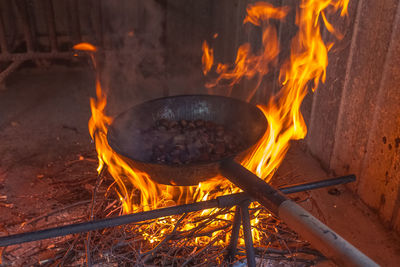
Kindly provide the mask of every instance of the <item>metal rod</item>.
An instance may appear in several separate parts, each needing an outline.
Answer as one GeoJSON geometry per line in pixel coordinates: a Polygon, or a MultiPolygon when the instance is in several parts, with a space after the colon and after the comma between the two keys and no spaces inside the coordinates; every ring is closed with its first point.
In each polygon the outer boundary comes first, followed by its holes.
{"type": "Polygon", "coordinates": [[[354,175],[346,175],[348,176],[343,176],[335,178],[308,183],[288,186],[279,188],[279,192],[280,191],[285,194],[289,194],[306,191],[314,189],[322,188],[336,185],[345,184],[350,182],[354,182],[356,180],[356,176],[354,175]]]}
{"type": "Polygon", "coordinates": [[[230,181],[256,200],[262,205],[267,208],[273,213],[277,215],[279,206],[287,199],[284,195],[257,176],[232,159],[228,159],[221,162],[220,167],[220,173],[230,181]]]}
{"type": "Polygon", "coordinates": [[[28,22],[26,4],[24,0],[23,1],[19,0],[15,0],[17,1],[12,1],[14,4],[15,11],[17,19],[19,20],[23,29],[25,39],[27,48],[28,53],[29,52],[33,51],[33,46],[32,35],[28,22]]]}
{"type": "Polygon", "coordinates": [[[79,13],[79,5],[78,0],[70,0],[69,3],[69,11],[71,12],[68,12],[70,16],[70,34],[72,43],[76,44],[77,43],[81,42],[82,38],[81,37],[81,31],[79,13]]]}
{"type": "Polygon", "coordinates": [[[102,219],[52,228],[31,232],[1,237],[0,238],[0,247],[45,239],[90,231],[112,227],[154,219],[169,216],[176,215],[218,207],[218,203],[217,198],[213,200],[200,202],[165,208],[149,211],[109,218],[102,219]]]}
{"type": "MultiPolygon", "coordinates": [[[[216,199],[188,204],[165,208],[149,211],[115,217],[80,223],[30,232],[1,237],[0,238],[0,247],[35,241],[39,240],[67,235],[112,227],[149,220],[162,217],[175,215],[197,211],[205,209],[231,207],[239,204],[249,198],[245,193],[237,193],[239,194],[234,194],[217,197],[216,199]]],[[[318,182],[302,184],[307,185],[309,189],[312,184],[318,183],[318,182]]],[[[288,187],[284,190],[290,191],[290,187],[288,187]]],[[[341,176],[338,180],[344,180],[341,176]]]]}
{"type": "MultiPolygon", "coordinates": [[[[10,1],[0,1],[1,3],[1,7],[3,16],[3,20],[4,26],[17,23],[15,16],[14,4],[10,1]]],[[[13,31],[5,30],[7,41],[8,47],[8,51],[10,51],[14,49],[16,44],[16,39],[18,39],[18,35],[17,31],[13,31]]]]}
{"type": "Polygon", "coordinates": [[[58,50],[57,45],[56,27],[55,22],[54,8],[52,0],[46,0],[44,3],[46,11],[47,20],[47,24],[49,36],[49,41],[51,49],[51,51],[55,52],[56,51],[58,50]]]}
{"type": "Polygon", "coordinates": [[[279,190],[275,189],[260,178],[239,164],[232,160],[226,160],[221,163],[220,168],[221,174],[243,190],[265,207],[280,217],[289,227],[311,243],[315,247],[316,247],[326,256],[331,259],[340,266],[378,266],[377,264],[331,229],[325,225],[316,218],[293,201],[282,194],[279,190]]]}
{"type": "Polygon", "coordinates": [[[240,227],[241,223],[241,219],[240,206],[236,206],[231,235],[230,240],[230,242],[227,248],[227,253],[225,257],[226,261],[228,262],[232,262],[235,258],[238,242],[240,227]]]}
{"type": "Polygon", "coordinates": [[[95,30],[97,45],[97,46],[102,47],[104,46],[103,29],[103,24],[102,13],[101,4],[100,0],[94,0],[93,7],[95,15],[95,27],[94,25],[95,30]]]}
{"type": "Polygon", "coordinates": [[[22,61],[38,59],[43,59],[64,58],[71,58],[75,55],[86,55],[84,54],[86,53],[74,51],[76,52],[35,52],[31,51],[33,52],[23,53],[18,53],[0,54],[0,61],[11,61],[18,60],[22,61]]]}
{"type": "Polygon", "coordinates": [[[5,29],[3,19],[1,12],[0,13],[0,43],[1,53],[8,53],[8,47],[7,42],[5,29]]]}
{"type": "Polygon", "coordinates": [[[380,266],[334,231],[320,221],[307,211],[293,201],[291,200],[287,200],[280,205],[278,215],[289,227],[311,243],[316,248],[329,259],[331,259],[339,266],[375,267],[380,266]]]}
{"type": "Polygon", "coordinates": [[[32,45],[33,50],[36,50],[38,48],[37,45],[37,39],[38,35],[36,31],[37,27],[37,19],[35,13],[35,3],[33,2],[39,2],[37,1],[25,0],[24,7],[28,25],[29,31],[31,35],[31,39],[32,45]]]}
{"type": "Polygon", "coordinates": [[[248,205],[251,203],[249,201],[245,201],[247,202],[241,204],[240,207],[243,229],[244,238],[245,244],[247,261],[247,265],[250,267],[256,267],[255,254],[252,236],[251,227],[250,217],[248,205]]]}
{"type": "Polygon", "coordinates": [[[11,63],[6,69],[1,72],[0,73],[0,84],[4,82],[4,81],[7,77],[9,75],[20,66],[23,62],[24,61],[15,61],[11,63]]]}

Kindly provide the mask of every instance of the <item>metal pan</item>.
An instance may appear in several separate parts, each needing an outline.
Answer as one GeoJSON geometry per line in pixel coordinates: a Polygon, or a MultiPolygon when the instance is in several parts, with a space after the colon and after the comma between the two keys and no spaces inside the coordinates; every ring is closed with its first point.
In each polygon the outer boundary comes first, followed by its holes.
{"type": "MultiPolygon", "coordinates": [[[[109,129],[108,136],[109,145],[118,153],[123,156],[128,163],[140,170],[147,172],[153,180],[162,184],[183,185],[192,185],[214,176],[219,173],[221,174],[247,193],[261,204],[280,217],[285,223],[328,257],[335,261],[340,266],[378,266],[378,265],[332,230],[301,207],[235,161],[241,157],[256,144],[266,130],[266,119],[258,109],[250,104],[234,99],[220,96],[198,95],[177,96],[158,99],[143,103],[134,107],[116,118],[109,129]],[[154,138],[147,139],[146,134],[142,131],[148,128],[161,118],[176,120],[184,119],[189,120],[201,119],[215,122],[240,133],[247,148],[233,157],[203,164],[173,165],[150,163],[150,154],[155,143],[154,138]]],[[[256,266],[254,260],[248,261],[249,265],[256,266]]]]}
{"type": "Polygon", "coordinates": [[[133,107],[115,118],[108,132],[108,143],[118,154],[122,155],[124,160],[132,166],[149,174],[151,179],[161,184],[186,186],[195,185],[219,174],[219,161],[212,161],[205,163],[196,163],[180,165],[170,165],[151,162],[152,146],[165,143],[165,138],[171,138],[171,136],[150,136],[143,133],[161,119],[178,120],[195,120],[199,119],[216,123],[227,129],[239,134],[246,148],[234,155],[235,159],[239,160],[249,152],[266,131],[267,123],[265,116],[258,108],[248,103],[236,99],[221,96],[201,95],[185,95],[157,99],[146,102],[133,107]]]}

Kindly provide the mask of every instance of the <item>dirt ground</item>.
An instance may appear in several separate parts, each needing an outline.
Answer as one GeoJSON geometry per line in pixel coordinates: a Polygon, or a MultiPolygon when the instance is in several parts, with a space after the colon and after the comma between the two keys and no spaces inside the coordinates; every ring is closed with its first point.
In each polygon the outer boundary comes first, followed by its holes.
{"type": "MultiPolygon", "coordinates": [[[[87,129],[87,123],[90,117],[89,99],[94,93],[94,76],[90,70],[76,69],[67,69],[63,67],[55,67],[48,70],[23,70],[9,77],[6,90],[0,92],[0,236],[4,235],[47,227],[80,220],[85,217],[96,177],[96,154],[87,129]],[[82,203],[67,211],[47,219],[39,225],[36,219],[52,210],[60,209],[74,203],[82,203]]],[[[328,188],[300,194],[296,197],[306,200],[301,204],[311,212],[382,266],[397,266],[400,261],[400,242],[397,236],[381,224],[376,214],[366,206],[344,186],[338,186],[335,194],[328,193],[328,188]]],[[[321,169],[317,161],[307,154],[302,144],[294,144],[273,181],[275,185],[291,184],[328,178],[327,174],[321,169]]],[[[27,249],[23,246],[18,249],[27,249]]]]}

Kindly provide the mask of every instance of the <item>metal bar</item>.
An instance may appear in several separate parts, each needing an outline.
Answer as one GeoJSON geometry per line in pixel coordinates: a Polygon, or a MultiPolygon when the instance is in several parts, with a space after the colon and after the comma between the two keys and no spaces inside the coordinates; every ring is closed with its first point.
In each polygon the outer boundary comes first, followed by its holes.
{"type": "Polygon", "coordinates": [[[70,32],[71,42],[75,44],[81,42],[82,39],[81,34],[80,24],[79,13],[79,8],[78,1],[80,0],[71,0],[67,3],[69,3],[69,11],[71,12],[68,12],[70,17],[70,32]]]}
{"type": "Polygon", "coordinates": [[[280,217],[289,227],[311,243],[315,247],[316,247],[326,256],[331,259],[340,266],[378,266],[377,264],[331,229],[325,225],[316,218],[293,201],[282,194],[279,190],[275,189],[260,178],[239,164],[232,160],[226,160],[221,163],[220,168],[221,174],[250,195],[262,205],[280,217]]]}
{"type": "MultiPolygon", "coordinates": [[[[1,6],[3,18],[3,21],[4,25],[12,25],[16,23],[16,17],[15,13],[14,4],[10,1],[0,1],[1,2],[1,6]]],[[[18,32],[16,30],[12,31],[10,31],[6,30],[5,32],[7,35],[8,47],[9,51],[13,51],[13,49],[15,49],[18,32]]]]}
{"type": "MultiPolygon", "coordinates": [[[[191,212],[218,207],[220,208],[231,207],[239,204],[248,199],[248,196],[244,193],[237,193],[239,194],[234,194],[217,197],[216,199],[194,203],[160,209],[144,212],[92,221],[58,227],[36,231],[1,237],[0,238],[0,247],[45,239],[83,232],[118,226],[126,224],[149,220],[161,217],[176,215],[191,212]]],[[[291,188],[286,188],[287,192],[291,188]]],[[[306,183],[310,185],[314,183],[306,183]]]]}
{"type": "Polygon", "coordinates": [[[308,183],[303,184],[293,185],[285,187],[278,188],[281,192],[285,194],[289,194],[316,189],[331,186],[349,183],[349,182],[353,182],[357,179],[355,175],[346,175],[348,176],[343,176],[335,178],[308,183]]]}
{"type": "Polygon", "coordinates": [[[249,201],[245,201],[247,202],[241,204],[240,207],[243,229],[244,238],[245,244],[247,261],[247,265],[250,267],[256,267],[255,254],[252,236],[251,227],[250,217],[248,205],[251,203],[249,201]]]}
{"type": "Polygon", "coordinates": [[[84,52],[80,52],[74,51],[76,52],[34,52],[22,53],[18,53],[0,54],[0,61],[11,61],[18,60],[22,61],[38,59],[43,59],[64,58],[71,58],[76,55],[80,56],[85,54],[84,52]]]}
{"type": "Polygon", "coordinates": [[[58,50],[57,43],[56,27],[55,23],[55,19],[54,8],[52,0],[46,0],[44,3],[46,11],[47,23],[49,38],[50,48],[51,46],[51,51],[55,52],[56,51],[58,50]]]}
{"type": "Polygon", "coordinates": [[[102,12],[101,7],[100,0],[94,0],[93,6],[95,11],[93,12],[96,14],[95,17],[95,25],[94,25],[97,42],[97,46],[99,47],[103,47],[104,46],[103,33],[103,27],[102,12]]]}
{"type": "MultiPolygon", "coordinates": [[[[330,186],[349,183],[354,182],[356,178],[355,175],[348,175],[329,179],[325,180],[321,180],[312,182],[297,184],[297,185],[278,188],[278,190],[285,194],[289,194],[316,189],[322,188],[330,186]]],[[[251,199],[251,196],[249,196],[245,193],[237,193],[235,194],[225,195],[217,198],[219,202],[219,208],[227,208],[240,203],[248,199],[251,199]]]]}
{"type": "Polygon", "coordinates": [[[6,78],[9,75],[20,66],[23,62],[24,61],[14,61],[4,70],[0,73],[0,84],[4,83],[3,82],[6,78]]]}
{"type": "Polygon", "coordinates": [[[231,159],[221,161],[220,168],[220,173],[230,181],[260,203],[262,205],[267,208],[273,213],[277,215],[279,206],[288,199],[281,193],[275,189],[263,180],[242,166],[238,163],[231,159]]]}
{"type": "Polygon", "coordinates": [[[241,219],[240,206],[236,206],[231,235],[230,240],[230,242],[227,248],[227,253],[225,257],[226,261],[228,262],[232,262],[235,258],[238,242],[240,227],[241,223],[241,219]]]}
{"type": "Polygon", "coordinates": [[[278,215],[289,227],[311,243],[316,248],[322,252],[326,257],[331,259],[339,266],[377,267],[380,266],[347,241],[300,206],[291,200],[287,200],[280,205],[278,215]]]}
{"type": "Polygon", "coordinates": [[[207,209],[218,207],[218,202],[215,198],[214,200],[200,202],[165,208],[144,212],[103,219],[81,223],[74,224],[58,227],[31,232],[13,235],[4,237],[0,237],[0,247],[34,241],[84,232],[96,230],[144,221],[173,215],[177,215],[207,209]]]}
{"type": "Polygon", "coordinates": [[[1,53],[8,53],[8,48],[6,36],[4,24],[2,14],[0,11],[0,43],[1,53]]]}
{"type": "Polygon", "coordinates": [[[37,49],[37,37],[38,35],[36,31],[37,27],[35,11],[34,4],[35,6],[35,1],[29,0],[24,0],[24,13],[26,14],[27,30],[30,32],[32,45],[32,49],[35,50],[37,49]]]}
{"type": "Polygon", "coordinates": [[[34,51],[33,50],[33,46],[32,35],[28,22],[26,7],[26,5],[25,1],[17,0],[11,2],[15,3],[14,4],[14,7],[17,19],[19,20],[22,26],[28,52],[34,51]]]}

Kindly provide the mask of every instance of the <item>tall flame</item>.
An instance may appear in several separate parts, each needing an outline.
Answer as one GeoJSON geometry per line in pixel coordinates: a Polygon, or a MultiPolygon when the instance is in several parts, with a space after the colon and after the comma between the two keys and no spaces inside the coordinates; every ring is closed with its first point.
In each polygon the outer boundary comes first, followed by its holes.
{"type": "Polygon", "coordinates": [[[213,49],[209,48],[208,43],[205,41],[204,40],[202,47],[203,54],[202,58],[203,70],[204,75],[205,75],[210,71],[213,64],[214,57],[213,54],[213,49]]]}
{"type": "MultiPolygon", "coordinates": [[[[282,65],[279,74],[281,90],[270,99],[267,105],[258,105],[268,120],[268,129],[255,148],[241,163],[245,167],[268,182],[283,159],[289,147],[289,141],[304,138],[307,132],[305,123],[299,108],[310,86],[315,90],[321,80],[324,83],[328,61],[327,53],[333,44],[325,44],[321,37],[320,21],[323,22],[328,31],[339,37],[341,36],[328,21],[326,13],[339,11],[342,16],[347,14],[348,0],[301,0],[296,15],[297,34],[291,41],[291,55],[282,65]]],[[[109,125],[112,123],[112,118],[104,114],[107,103],[107,94],[101,87],[99,74],[97,75],[96,88],[96,97],[90,100],[92,116],[89,122],[89,128],[91,136],[95,142],[99,160],[99,171],[104,165],[108,165],[108,171],[115,180],[122,205],[125,213],[147,210],[162,206],[212,199],[219,195],[238,192],[238,188],[222,177],[217,177],[191,187],[161,185],[152,181],[148,174],[132,168],[116,153],[109,146],[106,138],[109,125]]],[[[251,100],[261,85],[262,79],[272,68],[277,66],[280,47],[275,26],[269,20],[283,20],[289,12],[289,7],[277,7],[265,2],[258,2],[248,6],[247,13],[243,23],[249,23],[262,28],[262,49],[256,53],[252,52],[250,44],[246,43],[239,47],[234,65],[216,63],[217,78],[207,83],[207,87],[212,88],[218,85],[227,84],[231,88],[244,79],[256,79],[256,85],[248,91],[247,101],[251,100]]],[[[209,73],[214,63],[214,52],[205,41],[203,47],[203,74],[209,73]]],[[[78,44],[74,48],[90,52],[94,66],[96,67],[94,55],[97,49],[89,44],[78,44]]],[[[151,236],[144,230],[145,236],[151,242],[159,240],[159,236],[165,233],[165,229],[157,232],[156,236],[151,236]]],[[[253,229],[253,236],[257,242],[258,232],[253,229]]],[[[202,211],[202,215],[214,212],[213,210],[202,211]]],[[[185,224],[186,228],[195,227],[195,224],[185,224]]],[[[165,219],[157,227],[164,228],[165,219]]],[[[224,215],[224,220],[231,219],[228,215],[224,215]]]]}
{"type": "MultiPolygon", "coordinates": [[[[333,44],[325,45],[321,36],[319,19],[322,18],[326,28],[337,36],[342,37],[326,19],[326,12],[335,12],[340,9],[342,16],[347,14],[348,0],[302,0],[296,14],[296,24],[298,28],[298,32],[291,42],[291,55],[282,65],[279,75],[281,86],[280,91],[269,100],[267,106],[261,105],[257,106],[262,110],[268,121],[268,129],[254,151],[247,156],[241,164],[268,182],[282,161],[289,147],[290,140],[295,140],[304,138],[307,132],[306,126],[300,110],[301,103],[307,93],[310,83],[313,91],[317,88],[320,81],[325,81],[328,58],[327,53],[333,44]]],[[[237,84],[243,77],[250,78],[257,75],[258,79],[256,86],[249,91],[247,99],[249,102],[253,98],[254,94],[259,88],[262,79],[269,71],[268,64],[275,61],[279,53],[279,44],[276,36],[275,27],[268,24],[269,19],[283,19],[288,13],[288,7],[276,7],[264,2],[259,2],[248,6],[244,23],[248,22],[258,26],[263,26],[263,53],[254,55],[250,53],[250,45],[246,43],[239,47],[234,67],[224,64],[218,63],[217,68],[219,76],[215,81],[208,83],[208,87],[213,87],[220,84],[222,80],[230,80],[229,86],[237,84]]]]}
{"type": "MultiPolygon", "coordinates": [[[[246,43],[240,46],[238,49],[234,67],[232,67],[228,64],[219,63],[217,66],[216,71],[220,76],[214,81],[206,84],[207,87],[214,87],[223,81],[227,81],[230,87],[238,83],[244,78],[251,79],[256,76],[257,80],[257,84],[250,93],[247,99],[248,101],[253,97],[261,83],[262,79],[269,71],[271,66],[276,65],[279,52],[279,44],[275,27],[269,23],[270,19],[283,19],[287,14],[289,10],[288,7],[275,7],[268,3],[261,2],[251,5],[247,9],[247,15],[243,22],[244,23],[248,22],[254,24],[254,25],[263,27],[262,41],[263,49],[256,54],[252,54],[250,44],[246,43]]],[[[210,64],[210,62],[206,62],[206,66],[210,64]]]]}

